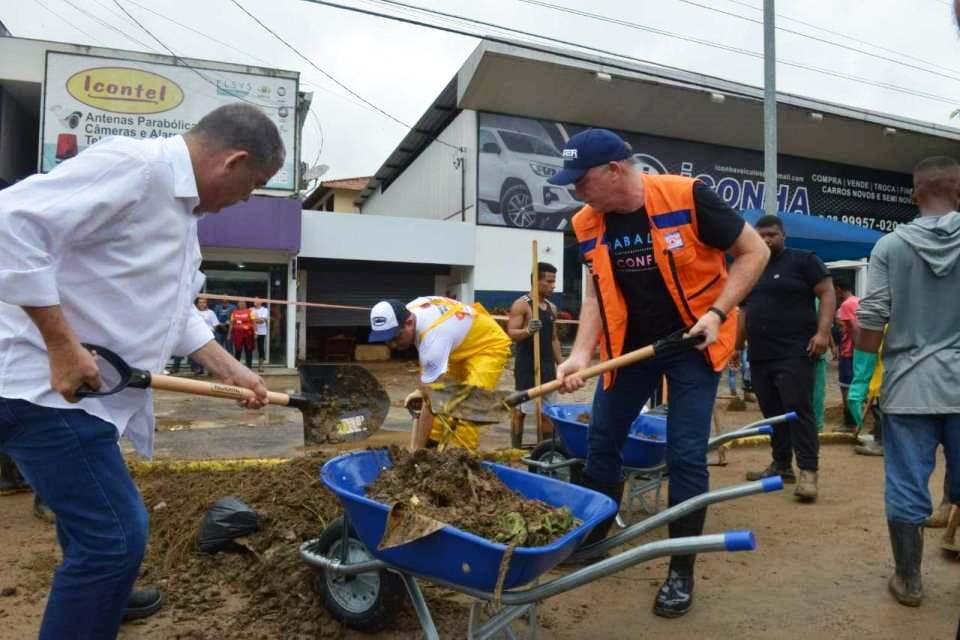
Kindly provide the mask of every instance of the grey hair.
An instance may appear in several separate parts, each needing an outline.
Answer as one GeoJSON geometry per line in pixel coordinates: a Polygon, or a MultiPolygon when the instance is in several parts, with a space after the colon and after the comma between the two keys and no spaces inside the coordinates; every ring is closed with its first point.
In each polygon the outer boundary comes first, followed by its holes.
{"type": "Polygon", "coordinates": [[[286,152],[278,129],[262,110],[250,104],[238,102],[221,106],[206,114],[189,132],[222,149],[234,149],[248,152],[254,165],[261,169],[274,170],[281,166],[285,158],[286,152]]]}

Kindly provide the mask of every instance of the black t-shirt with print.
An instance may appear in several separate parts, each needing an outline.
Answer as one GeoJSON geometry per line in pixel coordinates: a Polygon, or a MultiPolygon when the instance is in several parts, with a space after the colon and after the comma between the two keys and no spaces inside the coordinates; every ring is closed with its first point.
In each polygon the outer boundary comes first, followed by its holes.
{"type": "MultiPolygon", "coordinates": [[[[685,326],[655,263],[647,212],[642,208],[631,213],[624,214],[606,213],[606,242],[610,248],[615,279],[625,298],[628,315],[628,325],[625,350],[631,350],[645,346],[685,326]]],[[[732,209],[710,188],[698,180],[694,187],[699,239],[707,245],[725,251],[735,242],[745,224],[743,218],[732,209]]]]}
{"type": "Polygon", "coordinates": [[[831,275],[820,258],[812,252],[786,248],[780,254],[772,255],[758,282],[743,304],[746,314],[746,334],[750,361],[756,361],[807,356],[806,347],[811,337],[816,333],[818,324],[814,290],[815,286],[831,275]]]}

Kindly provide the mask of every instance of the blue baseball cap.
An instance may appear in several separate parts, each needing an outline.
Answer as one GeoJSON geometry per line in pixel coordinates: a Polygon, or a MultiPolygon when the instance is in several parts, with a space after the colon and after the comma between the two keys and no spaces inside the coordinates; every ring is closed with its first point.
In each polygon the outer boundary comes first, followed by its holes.
{"type": "Polygon", "coordinates": [[[370,318],[371,330],[369,342],[374,343],[390,341],[399,333],[403,324],[410,314],[403,302],[395,299],[389,299],[377,303],[371,310],[370,318]]]}
{"type": "Polygon", "coordinates": [[[548,179],[549,183],[556,185],[567,185],[577,182],[591,168],[613,162],[628,159],[631,155],[631,149],[623,139],[614,132],[604,129],[588,129],[575,135],[568,140],[562,152],[563,162],[563,169],[548,179]]]}

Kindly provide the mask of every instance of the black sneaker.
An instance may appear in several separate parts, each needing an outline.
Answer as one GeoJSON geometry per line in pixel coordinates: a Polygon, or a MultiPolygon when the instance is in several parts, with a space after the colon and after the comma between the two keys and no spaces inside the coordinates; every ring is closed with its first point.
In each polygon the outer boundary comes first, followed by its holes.
{"type": "Polygon", "coordinates": [[[784,483],[796,483],[796,475],[791,467],[782,468],[776,462],[772,462],[768,467],[761,471],[753,471],[747,472],[746,477],[747,481],[756,481],[779,475],[782,479],[784,483]]]}

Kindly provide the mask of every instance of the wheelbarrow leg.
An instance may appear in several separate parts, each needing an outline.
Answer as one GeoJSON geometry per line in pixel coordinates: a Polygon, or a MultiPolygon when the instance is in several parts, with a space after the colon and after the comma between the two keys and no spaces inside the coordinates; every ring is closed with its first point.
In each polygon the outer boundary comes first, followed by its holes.
{"type": "Polygon", "coordinates": [[[509,640],[516,640],[517,636],[510,627],[512,622],[527,615],[530,626],[528,638],[536,638],[536,603],[503,606],[486,620],[482,622],[483,602],[475,602],[471,608],[467,638],[471,640],[491,640],[502,635],[509,640]]]}
{"type": "Polygon", "coordinates": [[[403,581],[423,631],[426,640],[441,640],[437,630],[422,592],[414,577],[405,573],[400,573],[400,576],[403,581]]]}

